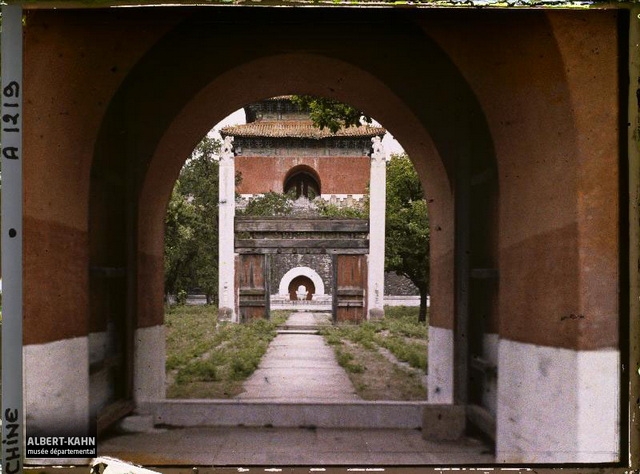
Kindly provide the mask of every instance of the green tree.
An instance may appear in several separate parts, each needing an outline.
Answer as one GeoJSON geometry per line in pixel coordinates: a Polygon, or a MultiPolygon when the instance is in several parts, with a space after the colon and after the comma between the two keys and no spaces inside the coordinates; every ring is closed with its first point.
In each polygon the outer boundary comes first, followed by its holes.
{"type": "Polygon", "coordinates": [[[328,128],[333,134],[342,128],[353,126],[359,126],[363,121],[367,123],[372,123],[372,119],[361,111],[356,109],[351,106],[332,99],[306,95],[297,95],[292,97],[292,101],[298,105],[301,109],[308,109],[310,113],[310,117],[314,124],[321,129],[328,128]]]}
{"type": "Polygon", "coordinates": [[[213,159],[220,149],[220,142],[206,136],[198,145],[182,169],[173,191],[167,211],[165,239],[165,287],[167,293],[179,294],[197,286],[205,293],[208,303],[217,303],[218,267],[218,162],[213,159]]]}
{"type": "Polygon", "coordinates": [[[165,221],[165,236],[164,259],[165,281],[165,296],[172,294],[177,295],[186,291],[193,283],[192,272],[193,264],[196,254],[197,244],[195,238],[195,230],[197,217],[194,206],[190,202],[188,198],[180,192],[180,181],[178,180],[175,185],[168,206],[165,221]]]}
{"type": "Polygon", "coordinates": [[[418,176],[408,156],[404,155],[394,155],[389,163],[387,171],[386,231],[385,246],[385,271],[393,271],[410,279],[418,289],[420,293],[420,302],[419,321],[426,321],[426,305],[429,288],[429,239],[430,235],[427,205],[418,176]]]}

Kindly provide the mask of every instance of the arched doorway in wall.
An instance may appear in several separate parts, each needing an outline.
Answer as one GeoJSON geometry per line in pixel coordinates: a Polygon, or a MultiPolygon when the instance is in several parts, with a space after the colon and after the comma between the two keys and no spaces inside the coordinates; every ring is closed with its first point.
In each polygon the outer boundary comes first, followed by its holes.
{"type": "Polygon", "coordinates": [[[325,286],[319,274],[311,268],[307,267],[295,267],[286,272],[280,281],[278,291],[279,295],[284,295],[288,294],[292,297],[292,290],[297,290],[297,285],[303,284],[308,290],[312,289],[311,293],[312,295],[323,296],[325,295],[325,286]]]}
{"type": "Polygon", "coordinates": [[[288,287],[289,292],[290,300],[294,301],[299,300],[312,300],[315,293],[315,286],[310,278],[302,275],[294,278],[290,283],[288,287]]]}
{"type": "Polygon", "coordinates": [[[116,386],[117,378],[101,384],[103,370],[121,373],[118,397],[135,394],[140,404],[156,396],[153,373],[161,347],[154,338],[164,330],[155,297],[162,294],[161,228],[156,213],[170,194],[163,180],[176,169],[170,155],[187,157],[180,140],[190,141],[201,123],[256,99],[283,92],[326,94],[365,109],[401,137],[424,180],[434,189],[432,218],[441,242],[456,244],[432,249],[433,266],[444,270],[435,286],[431,342],[448,339],[447,354],[456,354],[458,364],[436,361],[434,371],[454,366],[457,384],[446,384],[448,373],[434,374],[439,400],[454,399],[461,404],[484,395],[465,390],[467,368],[476,377],[493,368],[489,359],[474,358],[486,340],[461,345],[482,332],[444,316],[473,314],[495,326],[494,315],[500,312],[500,423],[503,435],[502,450],[509,455],[550,456],[549,451],[562,450],[563,460],[582,461],[582,439],[599,436],[600,423],[593,428],[580,423],[591,412],[609,412],[608,433],[624,431],[625,423],[617,424],[615,410],[620,378],[601,386],[604,391],[583,390],[590,378],[581,355],[605,357],[608,376],[620,375],[620,364],[612,358],[626,353],[623,331],[628,303],[616,298],[627,279],[621,231],[627,219],[616,220],[618,199],[626,193],[616,175],[625,174],[619,122],[625,109],[616,91],[622,47],[611,41],[607,50],[590,48],[600,39],[624,35],[626,16],[610,12],[495,11],[406,8],[375,13],[363,9],[335,18],[325,9],[260,9],[260,19],[246,7],[212,9],[186,8],[131,14],[129,10],[27,12],[30,19],[25,38],[31,60],[25,71],[26,89],[44,91],[25,102],[29,154],[24,175],[32,190],[25,202],[25,288],[36,288],[25,301],[25,359],[28,367],[42,367],[41,343],[61,342],[77,362],[74,369],[48,362],[46,378],[58,387],[73,386],[74,413],[46,410],[47,385],[27,370],[27,404],[32,421],[86,419],[86,400],[116,386]],[[553,360],[546,380],[564,380],[570,390],[541,404],[530,402],[529,394],[538,392],[536,363],[518,366],[516,361],[553,360]],[[113,338],[123,342],[121,354],[95,352],[109,328],[108,314],[116,316],[124,331],[113,338]],[[501,185],[499,239],[491,202],[496,196],[498,178],[501,185]],[[65,279],[66,292],[46,282],[62,272],[80,277],[65,279]],[[534,427],[509,422],[523,415],[541,421],[534,427]],[[500,169],[491,166],[491,137],[495,137],[500,169]],[[562,362],[555,349],[569,349],[574,364],[562,362]],[[37,194],[35,183],[51,183],[54,192],[37,194]],[[57,39],[65,37],[63,48],[79,53],[59,56],[57,39]],[[64,83],[74,90],[48,101],[64,83]],[[594,136],[588,128],[594,116],[602,126],[594,136]],[[588,147],[580,137],[593,137],[602,146],[588,147]],[[58,149],[60,160],[46,160],[49,149],[58,149]],[[495,269],[496,240],[499,244],[500,275],[495,269]],[[499,303],[490,299],[500,281],[499,303]],[[572,413],[576,394],[585,401],[572,413]],[[587,251],[595,244],[609,256],[587,251]],[[589,317],[568,319],[569,310],[589,317]],[[57,116],[60,121],[36,120],[40,117],[57,116]],[[43,65],[54,74],[37,74],[43,65]],[[563,379],[565,374],[577,374],[573,382],[563,379]],[[39,258],[54,253],[58,260],[39,258]]]}
{"type": "MultiPolygon", "coordinates": [[[[455,236],[454,219],[458,228],[468,232],[468,202],[453,199],[453,189],[466,189],[461,177],[451,172],[461,166],[493,168],[491,142],[481,110],[468,85],[447,57],[418,27],[404,23],[388,28],[382,23],[358,23],[347,31],[329,18],[322,22],[322,31],[335,31],[317,45],[313,36],[299,32],[301,40],[283,55],[276,47],[285,37],[267,28],[274,41],[252,48],[242,55],[230,55],[203,65],[192,75],[177,74],[180,69],[167,69],[167,57],[188,68],[189,60],[180,53],[187,43],[204,55],[217,55],[220,37],[244,40],[236,27],[211,29],[208,22],[218,20],[212,17],[205,22],[195,16],[170,32],[151,50],[124,82],[105,119],[96,150],[96,169],[114,168],[125,184],[126,199],[109,201],[107,192],[96,183],[92,190],[92,215],[114,214],[126,217],[101,237],[93,228],[89,237],[96,247],[105,248],[112,244],[124,257],[127,277],[125,313],[135,326],[137,361],[157,361],[151,370],[137,370],[132,393],[137,400],[161,399],[164,369],[158,361],[165,359],[158,339],[163,323],[162,285],[163,217],[172,186],[183,160],[210,126],[226,114],[252,101],[286,92],[326,95],[328,86],[334,98],[350,103],[377,118],[404,144],[433,202],[430,215],[441,229],[432,244],[435,265],[445,269],[433,284],[432,326],[443,331],[443,339],[453,337],[453,311],[465,312],[464,291],[455,298],[453,289],[464,283],[464,268],[468,268],[464,235],[455,236]],[[420,61],[406,77],[403,58],[395,58],[396,64],[380,64],[377,53],[369,52],[366,39],[374,35],[378,37],[388,35],[389,43],[412,52],[420,61]],[[125,110],[129,112],[137,110],[132,116],[148,120],[124,121],[136,146],[113,139],[125,110]],[[474,130],[459,130],[457,118],[462,115],[468,116],[474,130]],[[470,163],[470,152],[456,148],[458,143],[474,144],[474,162],[470,163]],[[172,95],[160,106],[155,98],[165,96],[168,90],[181,91],[172,95]],[[332,40],[346,34],[355,41],[345,48],[343,41],[332,40]],[[319,48],[325,53],[316,55],[305,53],[308,48],[319,48]],[[433,75],[433,64],[437,64],[440,74],[433,75]],[[111,167],[113,157],[122,161],[111,167]],[[161,83],[151,78],[163,76],[161,83]],[[454,266],[454,253],[459,257],[454,266]],[[135,148],[135,158],[129,154],[135,148]]],[[[454,401],[453,360],[445,358],[441,372],[440,392],[445,403],[454,401]]],[[[475,204],[478,213],[490,213],[492,204],[475,204]]],[[[252,21],[250,14],[241,21],[252,21]]]]}
{"type": "Polygon", "coordinates": [[[321,188],[320,179],[316,171],[308,166],[303,165],[299,165],[288,171],[283,184],[283,191],[285,194],[289,194],[297,198],[303,196],[311,200],[321,195],[321,188]]]}

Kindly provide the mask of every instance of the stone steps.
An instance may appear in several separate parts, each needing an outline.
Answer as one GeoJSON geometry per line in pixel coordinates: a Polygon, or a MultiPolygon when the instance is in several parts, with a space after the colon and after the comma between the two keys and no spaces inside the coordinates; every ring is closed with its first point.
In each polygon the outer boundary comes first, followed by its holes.
{"type": "Polygon", "coordinates": [[[278,330],[318,330],[321,326],[314,324],[286,324],[286,323],[279,326],[278,325],[278,330]]]}
{"type": "Polygon", "coordinates": [[[285,329],[279,329],[277,330],[277,334],[289,335],[296,334],[300,334],[315,335],[319,334],[318,330],[317,329],[293,328],[289,328],[285,329]]]}

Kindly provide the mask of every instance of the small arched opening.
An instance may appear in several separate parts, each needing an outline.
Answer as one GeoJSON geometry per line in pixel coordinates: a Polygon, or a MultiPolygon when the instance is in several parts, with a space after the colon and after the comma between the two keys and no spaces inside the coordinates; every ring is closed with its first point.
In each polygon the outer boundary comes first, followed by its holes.
{"type": "Polygon", "coordinates": [[[301,275],[294,278],[290,283],[288,288],[290,300],[294,301],[301,300],[312,300],[315,293],[315,286],[312,280],[306,276],[301,275]]]}
{"type": "Polygon", "coordinates": [[[321,194],[321,190],[320,179],[316,171],[309,167],[304,165],[293,167],[286,175],[283,185],[283,193],[293,195],[296,199],[303,196],[309,199],[313,199],[321,194]]]}
{"type": "MultiPolygon", "coordinates": [[[[321,296],[325,295],[325,287],[321,277],[316,271],[308,267],[296,267],[288,271],[282,278],[279,285],[279,289],[278,293],[282,296],[287,294],[291,295],[292,287],[296,291],[300,285],[304,285],[309,290],[311,290],[311,294],[321,296]]],[[[294,300],[298,298],[290,298],[294,300]]]]}

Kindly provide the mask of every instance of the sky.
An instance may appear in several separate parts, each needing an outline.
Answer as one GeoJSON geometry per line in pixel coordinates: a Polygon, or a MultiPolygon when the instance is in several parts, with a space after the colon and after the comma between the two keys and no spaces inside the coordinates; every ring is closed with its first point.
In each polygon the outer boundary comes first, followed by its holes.
{"type": "MultiPolygon", "coordinates": [[[[214,137],[220,139],[219,130],[224,127],[230,125],[244,124],[246,121],[244,110],[241,109],[231,114],[214,126],[209,135],[214,137]]],[[[388,132],[387,132],[382,141],[385,151],[387,154],[387,160],[393,154],[398,154],[404,152],[402,147],[396,139],[388,132]]],[[[374,119],[374,124],[378,126],[380,125],[374,119]]]]}

